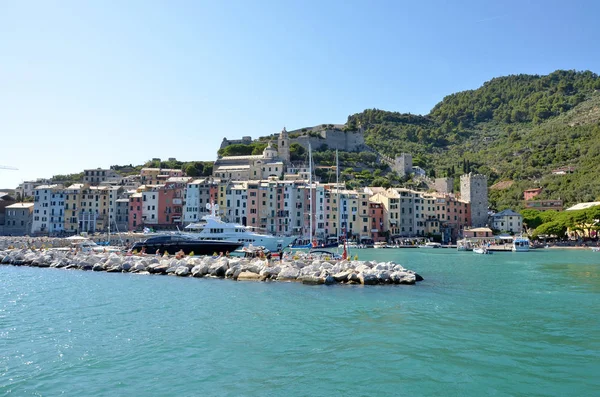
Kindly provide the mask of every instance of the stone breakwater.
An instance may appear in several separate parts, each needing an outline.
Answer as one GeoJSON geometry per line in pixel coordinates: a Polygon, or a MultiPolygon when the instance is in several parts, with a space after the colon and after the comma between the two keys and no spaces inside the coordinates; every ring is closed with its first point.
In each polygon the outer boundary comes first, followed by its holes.
{"type": "Polygon", "coordinates": [[[183,277],[205,277],[226,278],[241,281],[292,281],[315,285],[336,283],[372,285],[383,284],[413,284],[424,279],[420,275],[393,262],[357,261],[335,261],[304,259],[296,259],[268,261],[255,258],[251,259],[238,257],[187,257],[180,259],[155,256],[130,256],[113,253],[90,253],[53,250],[5,249],[0,251],[0,263],[4,265],[60,268],[110,272],[167,275],[183,277]]]}

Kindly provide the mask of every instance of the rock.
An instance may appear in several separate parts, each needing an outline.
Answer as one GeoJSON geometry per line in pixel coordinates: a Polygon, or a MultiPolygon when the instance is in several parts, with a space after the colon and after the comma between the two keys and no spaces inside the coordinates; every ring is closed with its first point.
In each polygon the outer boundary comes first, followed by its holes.
{"type": "Polygon", "coordinates": [[[95,271],[103,271],[105,270],[104,265],[105,264],[97,263],[93,265],[92,270],[95,271]]]}
{"type": "Polygon", "coordinates": [[[305,276],[301,276],[299,279],[301,280],[302,284],[313,285],[321,285],[325,283],[325,279],[319,277],[307,275],[305,276]]]}
{"type": "Polygon", "coordinates": [[[185,277],[190,275],[190,269],[186,266],[188,265],[181,265],[176,269],[175,274],[176,276],[185,277]]]}
{"type": "Polygon", "coordinates": [[[376,285],[380,282],[379,281],[376,275],[372,274],[358,273],[358,277],[360,284],[365,285],[376,285]]]}
{"type": "Polygon", "coordinates": [[[262,281],[266,278],[264,277],[259,274],[247,271],[243,271],[238,275],[237,280],[240,281],[262,281]]]}
{"type": "Polygon", "coordinates": [[[280,271],[277,276],[277,280],[284,281],[291,281],[296,280],[300,273],[300,272],[297,268],[289,266],[284,266],[280,271]]]}
{"type": "Polygon", "coordinates": [[[178,267],[172,266],[168,268],[165,272],[165,274],[169,274],[167,275],[174,274],[176,272],[177,268],[178,267]]]}
{"type": "Polygon", "coordinates": [[[324,284],[327,285],[331,285],[336,283],[336,280],[330,275],[324,279],[324,284]]]}
{"type": "Polygon", "coordinates": [[[219,277],[221,278],[225,277],[225,274],[228,268],[228,264],[227,261],[220,261],[210,266],[209,272],[211,276],[219,277]]]}
{"type": "Polygon", "coordinates": [[[281,268],[277,266],[267,266],[269,267],[264,267],[259,274],[263,275],[267,278],[276,278],[281,270],[281,268]]]}
{"type": "Polygon", "coordinates": [[[380,284],[381,283],[389,283],[391,282],[390,277],[390,273],[387,271],[380,271],[376,273],[376,276],[380,284]]]}
{"type": "Polygon", "coordinates": [[[229,268],[225,273],[225,278],[233,278],[234,275],[237,269],[235,268],[229,268]]]}
{"type": "Polygon", "coordinates": [[[191,271],[193,277],[203,277],[209,273],[209,265],[201,262],[193,267],[191,271]]]}
{"type": "Polygon", "coordinates": [[[353,272],[349,274],[347,278],[347,282],[350,283],[356,284],[360,283],[360,281],[357,273],[356,273],[353,272]]]}
{"type": "Polygon", "coordinates": [[[169,264],[162,261],[160,262],[151,264],[147,269],[149,273],[156,274],[165,274],[169,268],[169,264]]]}
{"type": "Polygon", "coordinates": [[[341,282],[346,281],[348,277],[351,273],[349,271],[345,271],[343,272],[337,273],[332,276],[336,282],[341,282]]]}

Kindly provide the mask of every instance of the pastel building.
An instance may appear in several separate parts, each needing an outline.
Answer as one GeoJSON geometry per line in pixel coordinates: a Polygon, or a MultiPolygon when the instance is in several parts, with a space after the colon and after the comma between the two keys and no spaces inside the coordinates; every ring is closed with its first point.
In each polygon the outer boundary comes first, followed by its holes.
{"type": "MultiPolygon", "coordinates": [[[[203,216],[209,214],[206,205],[211,203],[211,187],[214,191],[213,184],[210,180],[205,178],[206,179],[199,179],[193,180],[187,184],[185,191],[184,224],[187,224],[197,222],[201,220],[203,216]]],[[[212,193],[216,195],[216,191],[212,193]]]]}
{"type": "Polygon", "coordinates": [[[137,230],[141,230],[143,226],[143,208],[144,204],[143,199],[143,192],[137,192],[130,195],[129,200],[128,223],[128,230],[133,231],[137,230]]]}
{"type": "Polygon", "coordinates": [[[142,193],[142,217],[141,221],[142,225],[146,225],[156,227],[159,223],[159,196],[162,185],[146,185],[146,189],[142,193]]]}
{"type": "Polygon", "coordinates": [[[65,199],[63,185],[41,185],[34,189],[34,204],[32,228],[31,234],[44,234],[59,233],[64,230],[64,209],[65,199]]]}
{"type": "Polygon", "coordinates": [[[79,213],[81,206],[81,191],[88,188],[90,186],[85,184],[73,184],[65,189],[65,213],[64,230],[69,233],[79,233],[79,213]]]}
{"type": "Polygon", "coordinates": [[[155,168],[142,168],[140,172],[141,181],[142,185],[155,185],[164,184],[169,178],[174,177],[180,177],[184,176],[184,171],[177,169],[155,168]]]}
{"type": "Polygon", "coordinates": [[[32,228],[34,203],[16,203],[6,207],[5,217],[4,234],[11,236],[19,236],[30,235],[32,228]]]}

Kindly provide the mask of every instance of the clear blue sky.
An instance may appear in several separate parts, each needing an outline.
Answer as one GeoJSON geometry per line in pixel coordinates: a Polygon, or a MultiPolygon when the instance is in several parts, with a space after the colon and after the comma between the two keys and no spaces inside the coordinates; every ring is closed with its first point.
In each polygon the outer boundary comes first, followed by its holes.
{"type": "Polygon", "coordinates": [[[71,1],[0,1],[0,164],[18,167],[19,171],[0,170],[0,188],[14,187],[21,181],[116,164],[139,164],[153,157],[175,157],[181,160],[214,160],[222,138],[255,137],[280,131],[283,126],[292,129],[324,123],[344,123],[348,115],[370,108],[425,114],[447,94],[477,87],[494,76],[521,73],[545,74],[557,69],[600,70],[598,18],[600,3],[593,1],[390,1],[165,1],[71,1]]]}

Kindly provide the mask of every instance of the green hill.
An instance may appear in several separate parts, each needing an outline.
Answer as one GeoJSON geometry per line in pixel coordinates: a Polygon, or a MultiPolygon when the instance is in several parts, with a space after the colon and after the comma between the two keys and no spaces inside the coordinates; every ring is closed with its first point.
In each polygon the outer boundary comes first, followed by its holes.
{"type": "Polygon", "coordinates": [[[592,72],[556,71],[546,76],[530,75],[514,75],[492,79],[480,88],[449,95],[436,105],[428,115],[423,116],[371,109],[349,116],[346,129],[364,127],[366,144],[384,154],[394,156],[402,152],[413,153],[413,163],[440,175],[458,176],[466,169],[488,175],[490,185],[500,181],[514,181],[507,188],[490,190],[491,205],[498,210],[510,207],[519,208],[524,188],[544,187],[542,198],[561,198],[567,205],[579,202],[600,199],[600,181],[597,177],[600,165],[600,78],[592,72]],[[553,175],[551,170],[565,166],[574,166],[574,173],[566,175],[553,175]]]}

